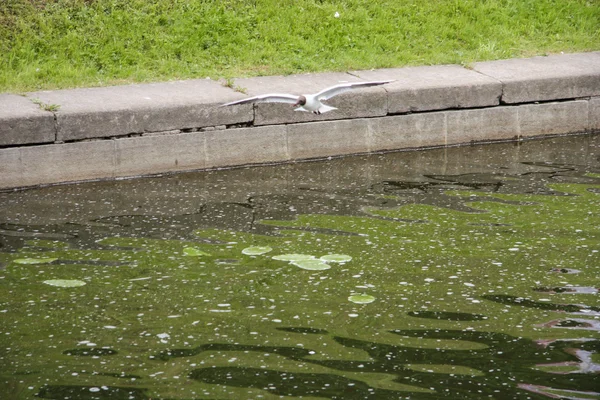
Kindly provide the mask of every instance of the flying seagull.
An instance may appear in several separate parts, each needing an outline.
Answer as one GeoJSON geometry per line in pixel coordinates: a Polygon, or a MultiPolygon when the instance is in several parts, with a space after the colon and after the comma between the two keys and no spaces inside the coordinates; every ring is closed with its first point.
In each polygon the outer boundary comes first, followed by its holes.
{"type": "Polygon", "coordinates": [[[387,81],[375,81],[365,82],[343,83],[325,89],[315,94],[307,94],[298,96],[289,94],[265,94],[227,103],[220,106],[226,106],[250,103],[268,103],[272,102],[293,104],[296,111],[312,112],[316,114],[320,114],[337,109],[324,104],[321,101],[329,99],[344,92],[354,89],[381,85],[393,82],[392,79],[387,81]]]}

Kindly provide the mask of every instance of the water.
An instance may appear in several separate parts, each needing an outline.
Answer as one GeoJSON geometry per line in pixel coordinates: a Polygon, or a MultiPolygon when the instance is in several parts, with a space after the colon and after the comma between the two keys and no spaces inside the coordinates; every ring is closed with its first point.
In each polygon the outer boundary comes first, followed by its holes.
{"type": "Polygon", "coordinates": [[[311,163],[174,175],[157,178],[69,185],[0,194],[0,399],[273,399],[277,398],[386,399],[579,399],[600,398],[600,304],[598,297],[600,269],[600,136],[574,136],[541,141],[355,157],[311,163]],[[297,263],[272,258],[291,254],[319,257],[337,254],[350,261],[297,263]]]}

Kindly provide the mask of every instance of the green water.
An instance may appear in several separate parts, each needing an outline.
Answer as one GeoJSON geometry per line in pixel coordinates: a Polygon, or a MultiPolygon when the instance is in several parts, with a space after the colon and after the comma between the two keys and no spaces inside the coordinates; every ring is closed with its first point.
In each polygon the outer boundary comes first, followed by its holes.
{"type": "Polygon", "coordinates": [[[273,399],[277,398],[330,399],[490,399],[600,398],[600,306],[597,290],[600,285],[600,136],[574,136],[543,141],[356,157],[320,162],[42,188],[20,192],[0,193],[0,359],[0,399],[273,399]],[[293,254],[312,256],[344,255],[305,265],[278,256],[293,254]]]}

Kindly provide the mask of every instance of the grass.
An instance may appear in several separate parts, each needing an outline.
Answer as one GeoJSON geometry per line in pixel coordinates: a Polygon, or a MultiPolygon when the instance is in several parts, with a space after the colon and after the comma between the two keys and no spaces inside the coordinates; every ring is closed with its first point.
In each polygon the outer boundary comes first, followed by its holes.
{"type": "Polygon", "coordinates": [[[59,110],[60,109],[60,105],[54,104],[48,104],[41,101],[40,99],[35,98],[31,100],[32,102],[40,107],[40,109],[51,112],[55,112],[59,110]]]}
{"type": "Polygon", "coordinates": [[[337,0],[157,0],[151,2],[144,0],[4,0],[0,3],[0,92],[8,92],[195,78],[227,79],[231,77],[297,73],[313,71],[340,71],[413,65],[452,63],[467,65],[475,61],[600,49],[600,3],[595,0],[400,0],[337,0]]]}

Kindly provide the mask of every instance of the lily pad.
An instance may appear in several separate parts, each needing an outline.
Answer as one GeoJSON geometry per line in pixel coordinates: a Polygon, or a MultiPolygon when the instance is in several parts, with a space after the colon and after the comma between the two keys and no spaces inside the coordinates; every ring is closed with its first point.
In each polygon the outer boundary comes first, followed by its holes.
{"type": "Polygon", "coordinates": [[[252,246],[246,248],[242,250],[242,253],[246,255],[259,255],[267,253],[273,250],[272,249],[272,248],[268,246],[252,246]]]}
{"type": "Polygon", "coordinates": [[[350,301],[357,304],[366,304],[371,303],[375,301],[375,297],[371,296],[372,295],[360,294],[354,294],[356,295],[349,296],[348,299],[350,301]]]}
{"type": "Polygon", "coordinates": [[[306,260],[301,260],[293,262],[291,263],[294,265],[306,270],[326,270],[332,268],[328,264],[320,260],[314,259],[308,259],[306,260]]]}
{"type": "Polygon", "coordinates": [[[22,259],[17,259],[13,260],[15,263],[20,264],[41,264],[50,263],[57,260],[57,258],[20,258],[22,259]]]}
{"type": "Polygon", "coordinates": [[[276,260],[294,262],[307,260],[311,260],[315,259],[315,257],[311,255],[301,254],[281,254],[283,255],[278,255],[271,257],[276,260]]]}
{"type": "Polygon", "coordinates": [[[187,247],[183,249],[184,255],[189,256],[210,256],[210,254],[200,250],[196,248],[191,247],[187,247]]]}
{"type": "Polygon", "coordinates": [[[327,255],[320,257],[320,260],[327,262],[343,263],[348,262],[352,260],[352,257],[348,255],[340,254],[329,254],[331,255],[327,255]]]}
{"type": "Polygon", "coordinates": [[[78,280],[73,280],[58,279],[54,280],[47,280],[42,282],[44,283],[52,286],[63,287],[78,287],[83,286],[86,284],[84,281],[78,280]]]}

